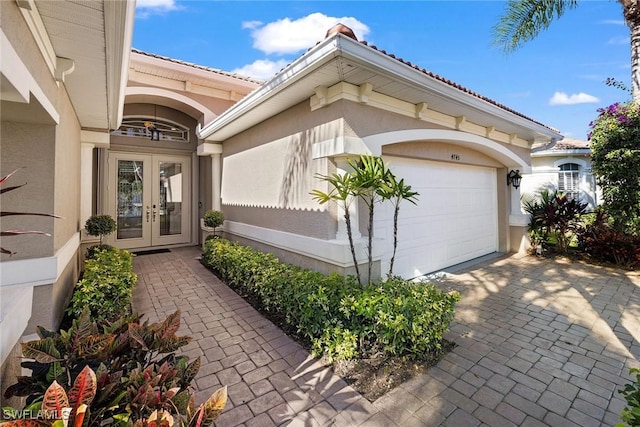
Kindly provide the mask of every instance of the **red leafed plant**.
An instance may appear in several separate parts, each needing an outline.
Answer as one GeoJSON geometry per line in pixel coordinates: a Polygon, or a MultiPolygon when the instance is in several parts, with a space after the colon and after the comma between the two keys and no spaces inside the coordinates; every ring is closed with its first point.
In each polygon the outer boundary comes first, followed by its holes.
{"type": "Polygon", "coordinates": [[[11,427],[26,426],[58,426],[41,416],[37,424],[24,424],[32,414],[60,413],[65,408],[70,408],[73,427],[90,426],[173,427],[208,427],[226,406],[227,394],[226,387],[215,392],[204,404],[196,408],[191,385],[200,367],[200,358],[190,361],[188,357],[174,352],[190,342],[190,337],[176,335],[180,326],[180,310],[176,311],[161,322],[155,323],[142,322],[137,314],[122,317],[112,322],[94,322],[86,309],[78,319],[74,319],[70,329],[53,332],[38,328],[41,339],[22,344],[23,355],[32,361],[23,361],[22,366],[31,370],[31,376],[18,377],[18,382],[6,388],[5,397],[26,396],[28,406],[21,410],[2,411],[13,415],[11,427]],[[83,419],[78,425],[81,412],[83,419]]]}
{"type": "MultiPolygon", "coordinates": [[[[2,210],[0,213],[0,217],[11,216],[40,216],[56,218],[60,218],[59,216],[45,213],[6,211],[2,210]]],[[[0,237],[15,236],[29,234],[36,234],[49,236],[51,235],[43,231],[31,230],[8,230],[0,232],[0,237]]],[[[26,185],[26,183],[19,185],[3,188],[0,191],[0,195],[20,188],[26,185]]],[[[20,169],[17,169],[0,179],[0,186],[4,185],[12,175],[13,175],[20,169]]],[[[0,246],[0,253],[9,255],[10,256],[16,253],[15,252],[0,246]]]]}
{"type": "MultiPolygon", "coordinates": [[[[58,425],[80,427],[83,425],[86,410],[96,396],[97,388],[97,382],[95,373],[90,367],[86,366],[76,378],[70,391],[68,393],[55,379],[47,389],[42,400],[38,414],[41,419],[23,419],[11,420],[1,425],[8,427],[47,426],[52,426],[57,427],[58,425]]],[[[34,413],[29,412],[30,416],[34,413]]]]}

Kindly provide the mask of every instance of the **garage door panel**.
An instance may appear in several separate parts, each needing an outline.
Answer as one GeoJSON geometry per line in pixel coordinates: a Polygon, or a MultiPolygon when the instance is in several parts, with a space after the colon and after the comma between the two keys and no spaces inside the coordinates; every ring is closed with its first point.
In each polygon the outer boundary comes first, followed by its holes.
{"type": "MultiPolygon", "coordinates": [[[[398,178],[404,178],[406,183],[419,193],[417,205],[406,203],[401,204],[398,235],[399,241],[394,269],[397,274],[410,278],[430,272],[496,251],[497,247],[497,213],[496,172],[494,168],[466,166],[430,161],[396,158],[391,158],[390,168],[398,178]]],[[[380,228],[392,227],[392,223],[382,220],[375,225],[380,228]]],[[[393,214],[392,210],[385,210],[384,218],[393,214]]]]}

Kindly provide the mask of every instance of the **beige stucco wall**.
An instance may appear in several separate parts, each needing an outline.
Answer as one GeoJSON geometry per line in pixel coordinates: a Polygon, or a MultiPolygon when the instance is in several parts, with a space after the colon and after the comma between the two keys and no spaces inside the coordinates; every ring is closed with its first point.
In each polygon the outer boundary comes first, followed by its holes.
{"type": "Polygon", "coordinates": [[[314,189],[327,190],[326,184],[314,177],[315,173],[326,174],[335,172],[335,165],[323,159],[316,160],[312,159],[312,147],[314,143],[341,136],[343,127],[339,109],[330,108],[311,113],[306,101],[273,118],[269,119],[223,143],[223,165],[222,194],[223,210],[226,219],[281,231],[306,235],[323,239],[335,238],[335,212],[315,202],[309,193],[314,189]],[[255,205],[242,202],[251,198],[253,193],[261,202],[255,205]],[[277,168],[272,167],[269,159],[278,164],[277,168]]]}
{"type": "MultiPolygon", "coordinates": [[[[24,187],[2,194],[2,210],[21,212],[55,213],[54,197],[55,189],[55,175],[52,160],[55,156],[55,127],[48,125],[38,125],[27,123],[0,122],[0,132],[2,139],[0,167],[3,176],[15,170],[19,169],[3,187],[26,184],[24,187]]],[[[50,256],[54,254],[54,238],[42,235],[22,235],[3,238],[3,246],[16,253],[10,257],[2,254],[2,261],[50,256]]],[[[2,230],[22,229],[42,231],[50,234],[54,233],[54,221],[62,221],[51,217],[31,216],[7,216],[2,219],[2,230]]]]}
{"type": "MultiPolygon", "coordinates": [[[[283,177],[278,166],[276,173],[263,165],[273,165],[293,152],[310,164],[319,160],[313,160],[311,154],[314,144],[343,137],[363,138],[388,132],[412,129],[446,129],[427,122],[348,101],[342,100],[311,112],[307,102],[303,102],[276,116],[269,119],[238,135],[223,142],[223,168],[233,168],[234,173],[223,172],[223,208],[226,219],[267,229],[282,231],[323,239],[335,239],[337,213],[335,206],[326,212],[324,206],[315,208],[311,205],[296,205],[288,207],[274,196],[266,197],[265,193],[283,188],[283,177]],[[242,187],[245,193],[235,198],[242,187]],[[252,198],[252,191],[256,191],[256,198],[252,198]],[[242,181],[244,177],[249,177],[246,182],[242,181]],[[252,200],[258,201],[252,206],[252,200]]],[[[507,167],[488,154],[463,146],[441,141],[399,141],[382,147],[382,154],[396,156],[482,166],[496,168],[496,179],[498,211],[498,251],[519,251],[522,246],[523,229],[510,227],[511,203],[511,194],[505,179],[507,167]],[[451,146],[463,161],[452,161],[451,156],[451,146]]],[[[528,148],[493,141],[498,145],[509,150],[526,163],[530,161],[530,153],[528,148]]],[[[366,237],[367,211],[365,204],[359,203],[359,232],[366,237]]],[[[318,269],[317,261],[312,262],[292,253],[286,259],[318,269]]],[[[331,173],[336,171],[335,159],[329,158],[323,173],[331,173]]],[[[313,170],[309,167],[294,169],[295,173],[310,175],[313,170]]],[[[286,253],[282,249],[270,248],[271,252],[286,253]]],[[[266,247],[264,243],[253,242],[253,246],[266,247]]],[[[323,184],[317,179],[316,186],[323,184]]],[[[244,238],[238,238],[243,241],[251,242],[244,238]]]]}
{"type": "Polygon", "coordinates": [[[7,38],[22,60],[48,99],[55,103],[58,93],[58,88],[48,68],[47,68],[43,58],[31,33],[28,28],[16,2],[14,1],[0,1],[0,26],[7,38]]]}
{"type": "MultiPolygon", "coordinates": [[[[27,183],[27,186],[2,195],[2,209],[24,212],[36,212],[59,215],[58,219],[41,216],[3,217],[2,230],[17,229],[38,230],[50,233],[51,236],[29,235],[3,238],[3,245],[17,252],[12,258],[2,254],[2,266],[10,283],[2,284],[18,284],[22,296],[28,296],[32,309],[25,306],[6,307],[2,314],[1,335],[5,329],[27,333],[34,332],[37,323],[52,329],[57,328],[78,277],[78,241],[80,201],[80,125],[64,85],[56,82],[45,62],[15,2],[3,1],[0,5],[1,26],[4,34],[33,79],[57,113],[58,125],[32,96],[30,103],[2,102],[3,119],[0,123],[1,144],[0,168],[3,175],[19,168],[18,172],[6,186],[27,183]],[[29,285],[29,280],[38,280],[36,288],[29,285]],[[18,324],[12,320],[19,317],[25,321],[18,324]],[[25,331],[30,312],[31,318],[25,331]],[[33,271],[28,271],[33,264],[33,271]]],[[[2,368],[6,372],[13,370],[11,362],[7,361],[2,368]]]]}
{"type": "MultiPolygon", "coordinates": [[[[174,88],[166,88],[166,89],[178,94],[194,100],[206,107],[215,114],[218,115],[225,111],[237,102],[231,100],[218,98],[201,94],[177,90],[174,88]]],[[[128,87],[133,88],[134,92],[136,87],[147,88],[151,87],[153,88],[158,87],[164,89],[166,87],[155,85],[151,85],[133,81],[128,81],[128,87]]],[[[198,121],[202,118],[200,117],[192,117],[198,121]]],[[[184,85],[184,82],[175,82],[178,84],[184,85]]]]}
{"type": "Polygon", "coordinates": [[[16,382],[17,377],[22,374],[22,369],[20,365],[22,358],[22,352],[21,343],[16,343],[9,353],[4,364],[0,368],[0,407],[5,407],[10,406],[16,408],[21,408],[24,403],[24,398],[14,397],[10,399],[5,399],[4,394],[7,388],[16,382]]]}
{"type": "MultiPolygon", "coordinates": [[[[53,192],[54,202],[54,212],[63,218],[54,220],[54,253],[65,245],[80,228],[79,220],[80,214],[80,172],[81,168],[80,157],[81,148],[80,133],[80,125],[63,86],[59,90],[57,108],[61,118],[60,123],[56,128],[55,137],[55,154],[53,158],[55,167],[54,174],[54,188],[53,192]]],[[[48,158],[49,164],[52,159],[48,158]]]]}

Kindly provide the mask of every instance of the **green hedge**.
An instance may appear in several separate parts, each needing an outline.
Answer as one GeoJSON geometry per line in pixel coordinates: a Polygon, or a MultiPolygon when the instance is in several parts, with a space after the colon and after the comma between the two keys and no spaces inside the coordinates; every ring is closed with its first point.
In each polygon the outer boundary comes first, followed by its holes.
{"type": "Polygon", "coordinates": [[[410,282],[397,278],[390,279],[380,284],[363,287],[357,284],[353,278],[345,278],[337,274],[327,275],[282,263],[272,254],[265,253],[222,239],[214,239],[206,242],[202,262],[230,286],[260,302],[260,308],[279,317],[301,337],[311,343],[316,354],[325,354],[330,359],[347,359],[370,354],[381,350],[390,355],[422,359],[439,350],[443,341],[443,337],[453,317],[455,304],[460,298],[458,293],[441,291],[431,284],[410,282]]]}
{"type": "Polygon", "coordinates": [[[131,312],[131,298],[134,286],[137,282],[137,275],[133,272],[132,259],[132,254],[127,251],[112,247],[105,249],[98,249],[93,254],[93,258],[86,260],[83,278],[76,284],[70,306],[66,312],[74,318],[79,318],[85,306],[89,309],[91,318],[97,321],[114,319],[131,312]]]}

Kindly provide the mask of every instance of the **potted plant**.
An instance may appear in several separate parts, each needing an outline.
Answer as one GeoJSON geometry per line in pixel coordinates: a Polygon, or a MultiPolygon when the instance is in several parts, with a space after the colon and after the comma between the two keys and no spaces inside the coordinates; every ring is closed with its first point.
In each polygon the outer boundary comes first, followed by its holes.
{"type": "Polygon", "coordinates": [[[204,227],[207,228],[212,229],[213,232],[213,236],[216,236],[217,231],[216,229],[222,225],[224,221],[224,216],[221,211],[217,210],[209,210],[204,213],[203,221],[204,227]]]}
{"type": "Polygon", "coordinates": [[[104,240],[106,236],[114,232],[117,228],[117,224],[113,218],[109,215],[94,215],[87,219],[85,226],[85,230],[88,235],[99,237],[100,241],[99,245],[96,245],[89,248],[87,254],[87,258],[92,258],[94,252],[98,249],[108,249],[111,247],[105,244],[104,240]]]}

